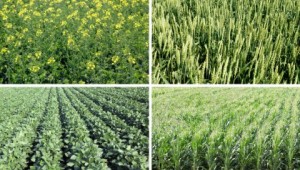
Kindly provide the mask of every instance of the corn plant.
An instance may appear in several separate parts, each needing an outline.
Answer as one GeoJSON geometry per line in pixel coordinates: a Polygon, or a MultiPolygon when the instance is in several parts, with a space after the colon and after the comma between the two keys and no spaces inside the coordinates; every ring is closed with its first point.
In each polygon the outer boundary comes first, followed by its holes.
{"type": "Polygon", "coordinates": [[[153,95],[153,159],[152,169],[192,169],[194,170],[203,169],[300,169],[299,159],[300,161],[298,136],[299,118],[298,114],[300,89],[296,88],[178,88],[153,88],[153,95]]]}

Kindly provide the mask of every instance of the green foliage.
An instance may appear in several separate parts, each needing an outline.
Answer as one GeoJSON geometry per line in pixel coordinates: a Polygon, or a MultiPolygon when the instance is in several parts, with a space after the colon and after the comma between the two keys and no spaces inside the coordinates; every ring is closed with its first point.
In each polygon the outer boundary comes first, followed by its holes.
{"type": "Polygon", "coordinates": [[[299,59],[300,55],[300,4],[298,0],[275,0],[271,1],[251,0],[157,0],[153,0],[153,61],[152,65],[153,71],[153,83],[217,83],[221,84],[234,83],[243,84],[249,83],[253,84],[270,83],[298,83],[300,74],[300,63],[299,59]]]}
{"type": "Polygon", "coordinates": [[[149,66],[148,57],[148,2],[145,0],[122,0],[112,1],[106,0],[102,1],[98,0],[55,0],[51,1],[45,0],[28,1],[22,0],[7,0],[0,3],[0,83],[62,83],[66,84],[77,83],[100,83],[105,84],[144,83],[148,83],[148,70],[149,66]]]}
{"type": "Polygon", "coordinates": [[[153,88],[153,96],[153,163],[152,167],[154,170],[159,169],[191,169],[195,170],[202,169],[300,169],[300,158],[298,153],[300,152],[298,137],[299,137],[299,100],[300,91],[296,88],[202,88],[184,88],[153,88]]]}
{"type": "Polygon", "coordinates": [[[4,110],[0,117],[0,169],[47,169],[51,170],[64,169],[138,169],[144,170],[148,168],[148,126],[142,126],[140,119],[148,123],[147,88],[0,88],[0,94],[6,97],[0,99],[0,107],[4,110]],[[112,105],[109,99],[113,95],[115,100],[124,100],[119,101],[120,105],[112,105]],[[139,99],[134,99],[137,94],[142,94],[139,99]],[[139,102],[143,95],[146,102],[139,102]],[[119,112],[120,107],[124,113],[119,112]],[[127,108],[132,108],[133,112],[127,108]],[[104,104],[110,104],[108,107],[104,104]]]}

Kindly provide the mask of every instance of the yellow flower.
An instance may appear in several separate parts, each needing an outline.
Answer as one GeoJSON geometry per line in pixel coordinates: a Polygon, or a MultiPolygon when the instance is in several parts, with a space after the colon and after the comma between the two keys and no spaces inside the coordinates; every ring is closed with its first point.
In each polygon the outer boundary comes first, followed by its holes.
{"type": "Polygon", "coordinates": [[[119,16],[117,17],[122,17],[123,15],[123,14],[119,12],[117,15],[119,16]]]}
{"type": "Polygon", "coordinates": [[[65,35],[69,32],[67,30],[63,30],[63,35],[65,35]]]}
{"type": "Polygon", "coordinates": [[[95,53],[95,56],[99,57],[100,55],[101,57],[102,52],[99,51],[95,53]]]}
{"type": "Polygon", "coordinates": [[[113,56],[112,59],[112,64],[116,64],[119,60],[120,59],[119,56],[113,56]]]}
{"type": "Polygon", "coordinates": [[[27,33],[29,31],[28,28],[24,28],[22,31],[23,33],[27,33]]]}
{"type": "Polygon", "coordinates": [[[27,14],[24,18],[24,21],[31,20],[31,17],[28,15],[27,14]]]}
{"type": "Polygon", "coordinates": [[[17,47],[20,47],[22,43],[20,42],[22,41],[18,41],[14,43],[16,44],[13,46],[17,47]]]}
{"type": "Polygon", "coordinates": [[[85,82],[81,80],[80,79],[79,84],[85,84],[85,82]]]}
{"type": "Polygon", "coordinates": [[[68,36],[68,40],[67,44],[68,42],[68,46],[71,46],[75,44],[75,42],[72,37],[73,36],[68,36]]]}
{"type": "Polygon", "coordinates": [[[63,26],[67,25],[67,22],[66,21],[62,21],[61,24],[61,26],[63,26]]]}
{"type": "Polygon", "coordinates": [[[36,16],[40,17],[41,15],[41,13],[37,11],[35,11],[34,10],[33,15],[36,16]]]}
{"type": "Polygon", "coordinates": [[[81,19],[82,25],[84,25],[88,22],[86,18],[82,18],[84,19],[81,19]]]}
{"type": "Polygon", "coordinates": [[[94,29],[95,27],[92,23],[89,27],[90,29],[94,29]]]}
{"type": "Polygon", "coordinates": [[[85,31],[81,31],[83,37],[89,37],[89,35],[88,30],[83,30],[85,31]]]}
{"type": "Polygon", "coordinates": [[[10,42],[15,40],[15,37],[12,35],[11,35],[7,37],[7,42],[10,42]]]}
{"type": "Polygon", "coordinates": [[[95,69],[95,65],[92,61],[88,61],[86,65],[87,69],[90,70],[94,70],[95,69]]]}
{"type": "Polygon", "coordinates": [[[134,25],[135,28],[137,28],[141,27],[141,24],[139,22],[135,22],[134,25]]]}
{"type": "Polygon", "coordinates": [[[43,31],[39,29],[38,31],[37,29],[36,36],[39,36],[43,34],[43,31]]]}
{"type": "Polygon", "coordinates": [[[36,58],[39,59],[41,57],[42,53],[41,51],[37,51],[35,54],[36,58]]]}
{"type": "Polygon", "coordinates": [[[122,26],[122,24],[120,23],[116,24],[115,27],[116,29],[120,29],[122,26]]]}
{"type": "Polygon", "coordinates": [[[99,38],[101,36],[103,31],[99,29],[98,29],[96,33],[96,34],[99,38]]]}
{"type": "Polygon", "coordinates": [[[54,57],[50,57],[47,61],[48,66],[49,65],[55,62],[55,61],[54,57]]]}
{"type": "Polygon", "coordinates": [[[128,59],[128,62],[132,64],[136,64],[136,59],[134,57],[130,56],[128,59]]]}
{"type": "Polygon", "coordinates": [[[102,7],[102,3],[101,2],[97,2],[96,0],[96,7],[97,9],[101,9],[102,7]]]}
{"type": "Polygon", "coordinates": [[[121,4],[125,6],[128,6],[128,2],[125,0],[121,0],[121,4]]]}
{"type": "Polygon", "coordinates": [[[111,15],[110,11],[106,10],[105,13],[106,16],[110,17],[111,15]]]}
{"type": "Polygon", "coordinates": [[[3,16],[2,16],[4,21],[8,20],[8,15],[7,17],[4,13],[3,16]]]}
{"type": "Polygon", "coordinates": [[[13,25],[11,23],[7,23],[3,25],[8,29],[12,28],[13,25]]]}
{"type": "Polygon", "coordinates": [[[5,47],[1,49],[0,53],[2,54],[9,53],[9,52],[8,48],[5,48],[5,47]]]}
{"type": "Polygon", "coordinates": [[[133,20],[134,18],[134,16],[130,15],[128,17],[129,20],[133,20]]]}
{"type": "Polygon", "coordinates": [[[112,9],[116,9],[115,10],[119,7],[116,5],[111,6],[114,8],[112,9]]]}
{"type": "Polygon", "coordinates": [[[40,67],[38,66],[32,66],[29,68],[31,72],[35,73],[39,71],[40,69],[40,67]]]}
{"type": "Polygon", "coordinates": [[[20,55],[17,55],[15,59],[15,63],[17,63],[19,61],[20,57],[20,55]]]}
{"type": "Polygon", "coordinates": [[[27,58],[29,59],[32,58],[32,54],[28,54],[27,58]]]}
{"type": "Polygon", "coordinates": [[[51,7],[49,8],[44,12],[49,13],[54,11],[54,9],[55,8],[51,7]]]}

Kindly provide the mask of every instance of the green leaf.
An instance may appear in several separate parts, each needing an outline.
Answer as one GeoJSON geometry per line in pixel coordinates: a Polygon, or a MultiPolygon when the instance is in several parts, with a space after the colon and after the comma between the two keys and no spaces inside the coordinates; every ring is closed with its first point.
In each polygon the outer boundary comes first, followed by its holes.
{"type": "Polygon", "coordinates": [[[70,159],[72,160],[76,160],[77,157],[74,155],[72,155],[70,159]]]}
{"type": "Polygon", "coordinates": [[[66,164],[68,165],[66,166],[73,167],[74,165],[74,163],[70,162],[66,164]]]}

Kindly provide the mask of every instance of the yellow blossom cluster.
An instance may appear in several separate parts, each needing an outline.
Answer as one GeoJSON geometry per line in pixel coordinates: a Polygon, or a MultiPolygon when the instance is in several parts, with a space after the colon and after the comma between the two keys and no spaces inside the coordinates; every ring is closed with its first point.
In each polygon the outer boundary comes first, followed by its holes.
{"type": "Polygon", "coordinates": [[[29,68],[31,72],[35,73],[39,71],[40,69],[40,67],[38,66],[32,66],[29,68]]]}
{"type": "Polygon", "coordinates": [[[134,57],[130,56],[129,58],[128,56],[128,62],[132,64],[135,64],[136,63],[136,59],[134,57]]]}
{"type": "Polygon", "coordinates": [[[16,81],[21,81],[45,83],[62,83],[66,82],[103,83],[111,82],[122,83],[145,83],[149,80],[143,75],[148,74],[148,46],[144,46],[148,41],[149,20],[147,0],[66,0],[6,0],[0,2],[0,29],[0,51],[0,55],[5,57],[0,57],[0,67],[3,63],[13,63],[16,65],[9,65],[14,69],[2,69],[5,70],[17,70],[14,72],[4,73],[8,77],[16,79],[8,80],[13,83],[26,83],[16,81]],[[104,73],[108,73],[113,80],[108,80],[104,73]],[[136,75],[133,80],[128,80],[129,75],[136,75]],[[98,69],[108,69],[100,74],[98,69]],[[82,75],[88,75],[85,80],[82,75]],[[104,80],[108,82],[98,82],[104,80]],[[120,70],[123,74],[120,76],[120,70]],[[6,60],[13,60],[9,62],[6,60]]]}
{"type": "Polygon", "coordinates": [[[92,61],[88,61],[86,65],[88,71],[89,70],[94,70],[95,69],[95,65],[92,61]]]}
{"type": "Polygon", "coordinates": [[[55,61],[54,57],[50,57],[47,61],[48,66],[49,65],[54,63],[55,61]]]}
{"type": "Polygon", "coordinates": [[[115,64],[119,61],[120,57],[118,56],[113,56],[112,59],[112,63],[115,64]]]}

